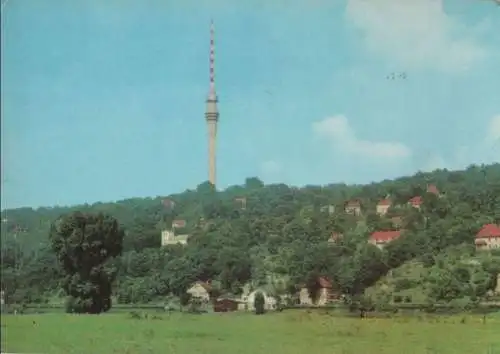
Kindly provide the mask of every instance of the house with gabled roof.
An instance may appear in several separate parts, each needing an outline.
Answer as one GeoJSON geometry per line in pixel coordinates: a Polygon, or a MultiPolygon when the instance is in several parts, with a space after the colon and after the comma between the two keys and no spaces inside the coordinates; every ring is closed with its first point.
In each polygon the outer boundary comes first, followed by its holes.
{"type": "Polygon", "coordinates": [[[427,191],[426,189],[427,193],[429,193],[434,194],[438,196],[440,195],[440,191],[438,189],[434,184],[431,184],[427,186],[427,191]]]}
{"type": "Polygon", "coordinates": [[[361,202],[358,200],[350,200],[345,203],[345,205],[344,209],[346,213],[356,215],[360,215],[361,213],[361,202]]]}
{"type": "Polygon", "coordinates": [[[320,207],[320,212],[324,212],[329,214],[331,215],[335,213],[335,205],[325,205],[320,207]]]}
{"type": "Polygon", "coordinates": [[[376,206],[376,210],[377,214],[381,215],[385,215],[392,204],[392,201],[388,198],[386,198],[379,201],[376,206]]]}
{"type": "Polygon", "coordinates": [[[371,234],[368,241],[369,243],[374,245],[378,247],[378,248],[382,248],[387,244],[397,239],[401,236],[401,232],[402,231],[399,230],[395,231],[377,231],[371,234]]]}
{"type": "Polygon", "coordinates": [[[339,241],[343,236],[343,234],[337,232],[333,232],[328,240],[329,243],[335,243],[339,241]]]}
{"type": "Polygon", "coordinates": [[[212,288],[210,284],[210,282],[196,281],[186,292],[192,296],[192,297],[200,300],[204,302],[208,302],[210,299],[210,292],[212,288]]]}
{"type": "Polygon", "coordinates": [[[241,210],[245,210],[247,205],[247,198],[245,197],[238,197],[234,199],[235,202],[241,210]]]}
{"type": "Polygon", "coordinates": [[[184,245],[187,244],[188,238],[190,236],[186,234],[176,235],[174,230],[170,230],[166,229],[168,230],[163,230],[161,233],[161,246],[164,246],[178,244],[184,245]]]}
{"type": "Polygon", "coordinates": [[[500,248],[500,226],[495,224],[485,224],[481,229],[476,235],[475,240],[475,245],[477,250],[487,250],[496,249],[500,248]]]}
{"type": "Polygon", "coordinates": [[[316,299],[312,299],[309,293],[309,289],[303,285],[300,290],[299,297],[300,305],[305,306],[323,306],[333,301],[340,299],[340,293],[334,289],[332,283],[328,278],[324,277],[318,277],[317,282],[319,289],[316,299]]]}
{"type": "Polygon", "coordinates": [[[185,228],[186,226],[186,220],[180,219],[176,220],[173,220],[172,223],[172,227],[173,229],[180,228],[185,228]]]}
{"type": "MultiPolygon", "coordinates": [[[[408,205],[409,205],[418,209],[420,208],[423,203],[423,199],[422,196],[415,196],[408,201],[408,205]]],[[[427,186],[427,188],[426,192],[429,193],[439,196],[441,194],[440,193],[436,186],[432,184],[431,184],[427,186]]]]}

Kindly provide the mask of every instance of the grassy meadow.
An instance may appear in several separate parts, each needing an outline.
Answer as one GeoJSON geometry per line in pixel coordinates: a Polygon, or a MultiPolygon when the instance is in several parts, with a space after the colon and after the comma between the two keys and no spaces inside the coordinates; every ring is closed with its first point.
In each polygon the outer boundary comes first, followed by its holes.
{"type": "Polygon", "coordinates": [[[357,318],[343,317],[322,311],[293,310],[280,313],[268,313],[262,316],[244,313],[209,314],[199,315],[175,313],[149,313],[147,318],[135,318],[128,313],[111,313],[97,316],[61,314],[3,315],[1,320],[2,330],[1,347],[3,352],[30,353],[102,353],[159,353],[252,354],[256,353],[291,354],[345,354],[349,353],[392,354],[415,354],[426,353],[453,354],[462,353],[489,354],[500,353],[500,314],[489,314],[484,322],[482,316],[431,316],[425,315],[409,317],[397,316],[390,318],[357,318]]]}

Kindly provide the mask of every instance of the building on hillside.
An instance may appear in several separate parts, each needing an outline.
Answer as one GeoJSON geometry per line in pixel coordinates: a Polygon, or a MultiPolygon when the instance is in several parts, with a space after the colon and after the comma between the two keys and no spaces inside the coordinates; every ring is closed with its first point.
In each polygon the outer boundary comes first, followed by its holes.
{"type": "Polygon", "coordinates": [[[0,293],[0,305],[2,305],[2,307],[5,303],[5,294],[4,290],[1,290],[0,293]]]}
{"type": "Polygon", "coordinates": [[[234,199],[235,202],[241,210],[245,210],[246,208],[247,203],[247,199],[244,197],[238,197],[234,199]]]}
{"type": "Polygon", "coordinates": [[[182,228],[186,227],[186,221],[181,219],[177,220],[173,220],[172,225],[172,229],[182,228]]]}
{"type": "Polygon", "coordinates": [[[265,302],[264,305],[265,310],[275,310],[277,307],[277,303],[276,298],[263,289],[257,289],[252,291],[246,295],[241,296],[241,301],[245,310],[251,311],[255,311],[255,305],[254,307],[255,299],[255,295],[259,292],[263,294],[265,302]]]}
{"type": "Polygon", "coordinates": [[[306,286],[302,286],[299,292],[299,301],[300,305],[305,306],[323,306],[329,303],[340,299],[340,295],[339,292],[334,290],[332,284],[330,280],[324,277],[319,277],[317,281],[319,286],[319,292],[316,299],[312,299],[306,286]]]}
{"type": "MultiPolygon", "coordinates": [[[[414,196],[416,197],[411,198],[408,202],[409,205],[414,207],[418,209],[420,209],[420,208],[423,203],[423,198],[420,196],[414,196]]],[[[432,184],[431,184],[427,186],[426,192],[429,193],[433,194],[439,197],[440,195],[440,193],[436,186],[432,184]]]]}
{"type": "Polygon", "coordinates": [[[320,212],[322,212],[327,213],[331,215],[335,213],[335,206],[333,205],[325,205],[320,208],[320,212]]]}
{"type": "Polygon", "coordinates": [[[175,208],[175,202],[172,200],[167,198],[162,200],[162,203],[165,208],[172,210],[175,208]]]}
{"type": "Polygon", "coordinates": [[[186,292],[189,294],[194,298],[201,300],[203,302],[208,302],[210,299],[210,295],[211,287],[209,282],[196,281],[186,292]]]}
{"type": "Polygon", "coordinates": [[[371,234],[368,242],[380,248],[382,248],[388,243],[400,237],[401,233],[401,231],[378,231],[371,234]]]}
{"type": "Polygon", "coordinates": [[[437,196],[441,195],[440,194],[440,192],[436,186],[432,184],[431,184],[427,186],[427,188],[426,192],[429,193],[435,194],[437,196]]]}
{"type": "Polygon", "coordinates": [[[390,199],[386,198],[379,201],[376,206],[376,210],[377,214],[381,215],[385,215],[388,211],[389,208],[391,207],[392,203],[390,199]]]}
{"type": "Polygon", "coordinates": [[[350,200],[352,201],[348,201],[345,205],[345,212],[349,214],[358,215],[362,214],[361,213],[361,205],[360,201],[356,200],[350,200]]]}
{"type": "Polygon", "coordinates": [[[400,216],[393,216],[395,217],[391,217],[390,220],[391,221],[394,228],[399,229],[403,224],[403,218],[400,216]]]}
{"type": "Polygon", "coordinates": [[[500,248],[500,226],[493,224],[485,224],[481,229],[476,235],[475,244],[477,250],[488,250],[500,248]]]}
{"type": "Polygon", "coordinates": [[[420,196],[415,196],[408,201],[408,205],[409,205],[415,208],[420,209],[420,208],[423,203],[423,198],[420,196]]]}
{"type": "Polygon", "coordinates": [[[174,231],[172,230],[163,230],[161,233],[161,246],[164,246],[177,244],[186,245],[188,241],[189,235],[186,234],[182,235],[175,235],[174,231]]]}
{"type": "Polygon", "coordinates": [[[224,298],[219,298],[215,300],[213,304],[213,308],[214,312],[233,312],[238,310],[239,309],[240,301],[234,299],[228,298],[222,297],[224,298]]]}
{"type": "Polygon", "coordinates": [[[333,232],[328,240],[329,243],[335,243],[339,241],[343,236],[343,234],[335,232],[333,232]]]}
{"type": "Polygon", "coordinates": [[[500,295],[500,273],[498,274],[497,275],[497,281],[495,290],[494,290],[496,294],[500,295]]]}

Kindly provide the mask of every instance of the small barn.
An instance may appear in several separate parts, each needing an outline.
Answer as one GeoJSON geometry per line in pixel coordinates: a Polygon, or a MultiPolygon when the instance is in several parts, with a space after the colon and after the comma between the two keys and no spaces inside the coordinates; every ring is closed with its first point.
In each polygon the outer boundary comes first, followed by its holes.
{"type": "Polygon", "coordinates": [[[215,300],[213,304],[213,308],[214,312],[230,312],[237,311],[238,309],[239,301],[233,299],[225,298],[220,298],[216,300],[215,300]]]}

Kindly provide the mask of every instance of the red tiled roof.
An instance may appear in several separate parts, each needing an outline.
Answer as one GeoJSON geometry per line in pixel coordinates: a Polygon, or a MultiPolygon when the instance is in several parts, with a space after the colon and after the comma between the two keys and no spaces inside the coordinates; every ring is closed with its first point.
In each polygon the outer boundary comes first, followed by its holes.
{"type": "Polygon", "coordinates": [[[476,234],[476,238],[496,238],[500,237],[500,226],[493,224],[487,224],[483,226],[483,228],[476,234]]]}
{"type": "Polygon", "coordinates": [[[348,207],[360,207],[360,202],[357,200],[350,200],[352,201],[348,201],[346,205],[348,207]]]}
{"type": "Polygon", "coordinates": [[[378,206],[390,206],[391,204],[391,200],[389,199],[383,199],[379,201],[378,206]]]}
{"type": "Polygon", "coordinates": [[[318,280],[318,284],[319,284],[321,288],[332,288],[332,285],[329,279],[324,277],[319,277],[318,280]]]}
{"type": "Polygon", "coordinates": [[[342,235],[341,233],[333,232],[331,235],[330,239],[338,240],[339,239],[343,236],[342,235]]]}
{"type": "Polygon", "coordinates": [[[186,221],[184,220],[175,220],[172,222],[172,226],[176,228],[182,228],[186,226],[186,221]]]}
{"type": "Polygon", "coordinates": [[[398,238],[401,234],[401,231],[378,231],[373,233],[372,233],[370,237],[370,240],[380,243],[388,242],[398,238]]]}
{"type": "Polygon", "coordinates": [[[420,206],[423,202],[422,197],[420,196],[416,196],[412,198],[407,202],[410,204],[414,206],[420,206]]]}
{"type": "Polygon", "coordinates": [[[435,185],[431,184],[432,185],[428,185],[427,190],[428,193],[439,194],[439,191],[435,185]]]}

